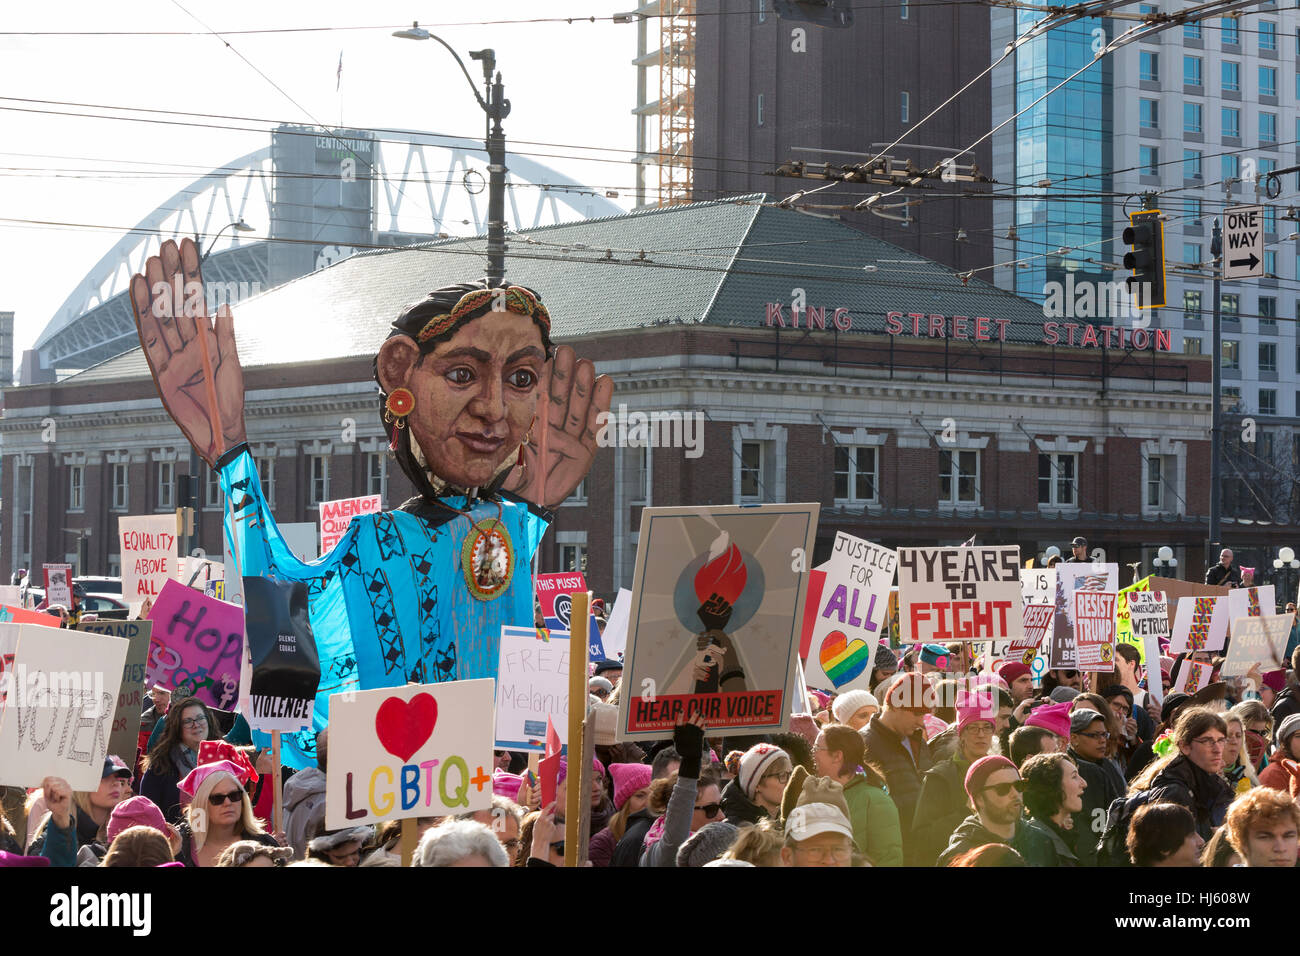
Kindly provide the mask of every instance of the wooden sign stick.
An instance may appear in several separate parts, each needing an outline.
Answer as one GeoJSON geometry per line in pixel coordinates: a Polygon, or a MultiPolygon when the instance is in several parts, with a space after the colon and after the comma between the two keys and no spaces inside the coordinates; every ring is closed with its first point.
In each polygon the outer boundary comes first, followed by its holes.
{"type": "Polygon", "coordinates": [[[283,797],[281,763],[281,732],[274,729],[271,733],[272,741],[272,752],[273,768],[272,772],[273,796],[273,834],[278,835],[284,832],[283,825],[283,797]]]}
{"type": "Polygon", "coordinates": [[[411,867],[418,839],[418,818],[402,818],[401,823],[400,845],[401,867],[411,867]]]}
{"type": "Polygon", "coordinates": [[[589,783],[584,791],[583,780],[590,781],[590,763],[583,769],[582,762],[584,757],[583,732],[588,700],[587,657],[590,592],[584,591],[572,595],[569,676],[569,720],[567,741],[568,771],[566,782],[565,835],[565,867],[575,867],[580,865],[579,837],[582,819],[581,807],[584,800],[589,800],[589,783]]]}

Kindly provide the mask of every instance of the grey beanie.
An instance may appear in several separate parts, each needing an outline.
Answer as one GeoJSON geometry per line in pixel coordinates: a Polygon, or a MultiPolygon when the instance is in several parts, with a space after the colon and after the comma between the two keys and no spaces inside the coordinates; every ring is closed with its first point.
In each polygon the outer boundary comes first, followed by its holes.
{"type": "Polygon", "coordinates": [[[877,648],[873,664],[874,669],[889,669],[898,667],[898,659],[896,655],[889,645],[887,641],[882,640],[877,648]]]}
{"type": "Polygon", "coordinates": [[[1060,685],[1052,690],[1048,696],[1056,703],[1066,703],[1071,701],[1081,693],[1077,689],[1064,685],[1060,685]]]}
{"type": "Polygon", "coordinates": [[[1276,741],[1280,744],[1286,744],[1288,738],[1300,731],[1300,713],[1288,715],[1278,726],[1275,736],[1276,741]]]}
{"type": "Polygon", "coordinates": [[[738,837],[739,829],[725,820],[707,824],[687,839],[678,850],[676,864],[678,868],[701,867],[715,860],[728,850],[738,837]]]}

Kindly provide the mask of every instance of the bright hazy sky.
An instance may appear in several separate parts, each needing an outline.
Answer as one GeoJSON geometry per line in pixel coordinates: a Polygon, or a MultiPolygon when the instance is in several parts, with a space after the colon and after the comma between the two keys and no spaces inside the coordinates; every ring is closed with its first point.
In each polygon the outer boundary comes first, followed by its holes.
{"type": "MultiPolygon", "coordinates": [[[[482,70],[467,51],[493,47],[513,109],[505,124],[507,139],[622,149],[612,163],[551,156],[536,159],[579,182],[621,193],[614,203],[631,208],[636,169],[628,161],[634,142],[636,25],[577,21],[578,16],[605,16],[637,6],[629,0],[501,0],[471,3],[318,0],[310,4],[238,0],[180,0],[181,6],[216,31],[301,27],[375,27],[380,29],[228,36],[229,42],[256,70],[169,0],[141,0],[119,4],[70,0],[61,3],[7,4],[0,39],[0,129],[0,310],[15,311],[15,362],[91,267],[134,225],[177,191],[210,169],[270,144],[268,133],[149,124],[24,111],[74,111],[78,108],[17,101],[33,99],[230,115],[298,122],[348,126],[417,129],[481,138],[484,118],[451,56],[436,43],[395,39],[390,32],[417,19],[459,51],[477,82],[482,70]],[[20,36],[22,31],[196,31],[193,36],[20,36]],[[574,16],[575,23],[441,26],[450,23],[574,16]],[[141,162],[184,165],[158,176],[123,178],[141,162]],[[110,226],[117,231],[16,224],[13,219],[110,226]],[[343,54],[342,94],[334,91],[340,50],[343,54]]],[[[520,146],[519,150],[573,154],[574,149],[520,146]]],[[[259,238],[268,223],[252,222],[259,238]]]]}

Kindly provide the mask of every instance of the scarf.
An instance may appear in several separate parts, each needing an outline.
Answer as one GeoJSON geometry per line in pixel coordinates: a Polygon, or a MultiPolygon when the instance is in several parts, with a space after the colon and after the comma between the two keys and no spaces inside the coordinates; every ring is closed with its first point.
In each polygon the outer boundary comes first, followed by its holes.
{"type": "Polygon", "coordinates": [[[177,771],[178,778],[182,779],[197,767],[197,754],[179,742],[171,750],[170,757],[177,771]]]}

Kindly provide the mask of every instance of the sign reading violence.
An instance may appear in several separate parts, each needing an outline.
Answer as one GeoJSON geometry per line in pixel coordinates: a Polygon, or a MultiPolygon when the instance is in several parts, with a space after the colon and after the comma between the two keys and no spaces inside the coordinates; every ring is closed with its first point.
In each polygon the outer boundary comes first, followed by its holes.
{"type": "Polygon", "coordinates": [[[173,580],[168,580],[148,614],[153,623],[146,677],[149,686],[159,685],[180,695],[194,695],[210,706],[223,710],[232,710],[237,702],[244,640],[243,610],[239,607],[204,595],[173,580]]]}
{"type": "Polygon", "coordinates": [[[786,698],[792,657],[796,654],[819,505],[813,504],[647,508],[642,514],[629,625],[617,735],[618,740],[659,739],[670,734],[678,717],[697,707],[713,732],[740,731],[751,733],[778,732],[788,727],[791,708],[786,698]]]}
{"type": "Polygon", "coordinates": [[[331,830],[412,817],[443,816],[490,808],[492,795],[494,682],[491,678],[422,685],[416,684],[334,695],[330,699],[329,759],[326,780],[326,827],[331,830]]]}
{"type": "Polygon", "coordinates": [[[885,634],[889,595],[897,568],[896,552],[838,531],[830,560],[823,565],[825,579],[817,594],[815,614],[812,623],[805,676],[807,686],[840,692],[854,689],[871,690],[870,680],[875,652],[885,634]]]}
{"type": "Polygon", "coordinates": [[[283,581],[268,577],[246,576],[243,581],[246,635],[251,656],[251,673],[248,690],[248,719],[253,730],[296,732],[310,728],[321,672],[318,653],[308,614],[308,587],[305,582],[283,581]]]}
{"type": "Polygon", "coordinates": [[[956,641],[1003,640],[1019,638],[1022,634],[1022,596],[1018,546],[990,547],[904,548],[898,550],[900,619],[901,632],[908,641],[943,644],[956,641]]]}

